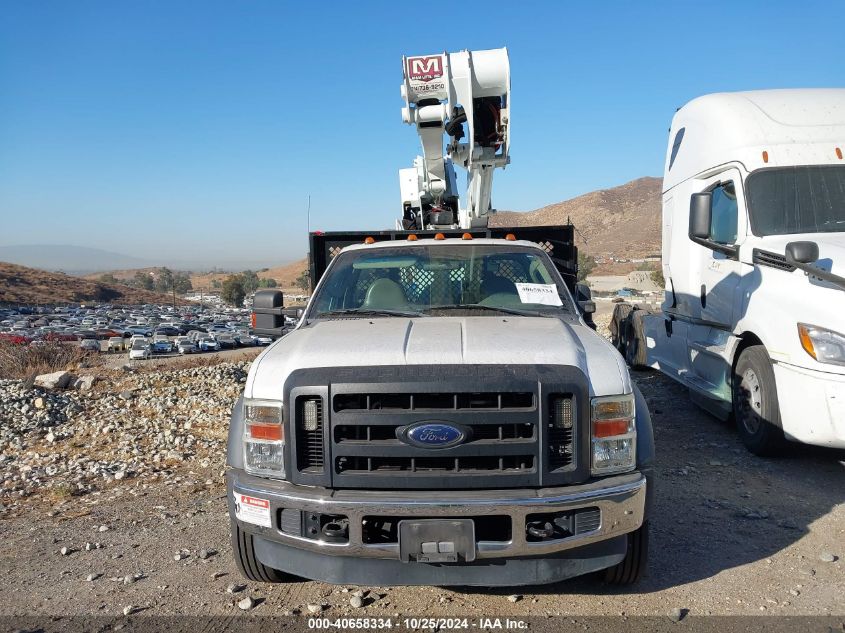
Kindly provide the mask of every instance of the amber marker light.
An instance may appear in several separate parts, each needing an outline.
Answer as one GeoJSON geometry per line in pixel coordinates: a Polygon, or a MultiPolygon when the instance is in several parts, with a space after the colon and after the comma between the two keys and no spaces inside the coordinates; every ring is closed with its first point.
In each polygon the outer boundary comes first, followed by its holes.
{"type": "Polygon", "coordinates": [[[375,239],[373,237],[369,236],[365,238],[364,243],[368,245],[375,243],[375,239]]]}
{"type": "Polygon", "coordinates": [[[418,240],[418,236],[414,234],[412,234],[407,237],[407,241],[416,241],[418,240]]]}
{"type": "Polygon", "coordinates": [[[473,236],[469,233],[464,233],[461,239],[464,240],[472,240],[473,238],[473,236]]]}
{"type": "Polygon", "coordinates": [[[445,240],[445,235],[442,233],[436,233],[434,237],[435,240],[445,240]]]}
{"type": "Polygon", "coordinates": [[[510,233],[509,233],[505,235],[505,239],[509,241],[516,241],[516,237],[514,234],[510,233]]]}

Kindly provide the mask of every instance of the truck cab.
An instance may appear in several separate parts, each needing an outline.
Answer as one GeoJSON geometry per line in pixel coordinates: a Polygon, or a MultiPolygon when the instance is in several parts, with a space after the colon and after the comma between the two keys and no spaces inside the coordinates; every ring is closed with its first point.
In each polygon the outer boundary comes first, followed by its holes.
{"type": "Polygon", "coordinates": [[[657,368],[689,387],[693,400],[722,418],[735,417],[741,438],[751,451],[765,456],[787,450],[789,440],[822,446],[845,447],[845,174],[845,90],[777,90],[715,94],[695,99],[677,111],[671,125],[664,175],[662,239],[665,298],[660,315],[622,315],[619,309],[615,328],[625,340],[616,340],[630,361],[657,368]]]}
{"type": "MultiPolygon", "coordinates": [[[[312,279],[319,280],[299,324],[269,347],[252,364],[243,396],[232,411],[227,456],[227,486],[235,561],[247,579],[276,582],[302,577],[335,583],[395,585],[515,585],[549,583],[580,574],[602,571],[609,582],[625,584],[637,581],[646,565],[654,448],[649,411],[617,350],[587,325],[566,281],[548,252],[554,240],[528,241],[511,234],[496,238],[485,232],[378,234],[336,250],[331,236],[312,235],[312,279]]],[[[282,301],[276,290],[255,297],[259,317],[273,313],[281,323],[282,301]]]]}

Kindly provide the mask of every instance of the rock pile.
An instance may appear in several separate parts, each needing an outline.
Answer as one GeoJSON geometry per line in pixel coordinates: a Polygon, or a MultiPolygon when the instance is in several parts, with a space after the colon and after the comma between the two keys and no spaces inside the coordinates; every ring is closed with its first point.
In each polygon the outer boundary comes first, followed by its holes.
{"type": "Polygon", "coordinates": [[[81,495],[119,480],[175,477],[180,466],[221,471],[224,464],[229,415],[246,379],[250,363],[242,362],[138,374],[114,374],[88,380],[75,391],[60,390],[59,383],[74,387],[82,379],[56,379],[53,390],[18,380],[0,380],[0,514],[21,502],[22,498],[81,495]]]}

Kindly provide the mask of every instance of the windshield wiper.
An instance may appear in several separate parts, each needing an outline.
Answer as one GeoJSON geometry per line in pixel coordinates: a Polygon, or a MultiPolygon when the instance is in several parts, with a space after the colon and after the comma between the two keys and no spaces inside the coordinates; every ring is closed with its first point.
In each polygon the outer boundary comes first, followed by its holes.
{"type": "Polygon", "coordinates": [[[421,312],[384,309],[356,308],[349,308],[351,309],[333,310],[319,313],[315,318],[320,318],[328,316],[350,315],[394,316],[401,317],[426,317],[427,315],[421,312]]]}
{"type": "Polygon", "coordinates": [[[534,311],[523,310],[480,304],[450,304],[433,306],[426,311],[429,312],[439,310],[473,310],[494,311],[502,313],[521,316],[542,317],[554,316],[547,313],[542,313],[534,311]]]}

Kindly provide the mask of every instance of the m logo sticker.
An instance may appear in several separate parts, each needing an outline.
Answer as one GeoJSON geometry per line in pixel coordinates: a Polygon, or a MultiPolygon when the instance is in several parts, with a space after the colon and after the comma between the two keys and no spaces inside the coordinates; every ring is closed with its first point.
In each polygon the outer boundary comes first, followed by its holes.
{"type": "Polygon", "coordinates": [[[443,67],[442,56],[438,55],[437,56],[415,57],[410,57],[407,59],[408,67],[408,75],[410,80],[426,82],[439,78],[443,76],[443,67]]]}

